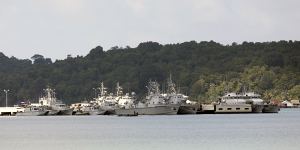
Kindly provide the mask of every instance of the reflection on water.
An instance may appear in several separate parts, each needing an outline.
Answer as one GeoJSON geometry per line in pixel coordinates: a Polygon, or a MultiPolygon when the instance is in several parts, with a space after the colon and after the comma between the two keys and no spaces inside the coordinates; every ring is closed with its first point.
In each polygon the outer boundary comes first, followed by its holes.
{"type": "Polygon", "coordinates": [[[116,150],[152,150],[165,149],[180,150],[185,149],[222,150],[226,149],[231,150],[254,150],[264,150],[268,149],[277,150],[296,150],[300,149],[300,109],[283,109],[277,114],[233,114],[170,116],[148,116],[128,117],[106,116],[56,116],[34,117],[0,117],[0,148],[6,150],[15,149],[30,150],[40,149],[47,150],[65,150],[70,149],[75,150],[92,149],[99,150],[103,149],[116,150]]]}

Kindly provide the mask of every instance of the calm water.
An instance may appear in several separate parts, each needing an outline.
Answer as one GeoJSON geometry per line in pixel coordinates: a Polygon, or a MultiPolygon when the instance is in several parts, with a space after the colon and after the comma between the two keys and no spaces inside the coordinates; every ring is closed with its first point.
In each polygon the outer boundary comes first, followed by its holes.
{"type": "Polygon", "coordinates": [[[200,115],[172,116],[148,116],[128,117],[106,116],[67,116],[23,117],[0,117],[0,148],[4,150],[34,150],[38,149],[49,150],[66,150],[70,149],[75,150],[91,149],[99,150],[103,149],[112,150],[159,150],[163,149],[182,150],[184,149],[189,150],[199,149],[208,150],[222,150],[226,149],[231,150],[254,150],[264,150],[268,149],[273,150],[300,150],[300,109],[283,109],[279,114],[246,114],[200,115]]]}

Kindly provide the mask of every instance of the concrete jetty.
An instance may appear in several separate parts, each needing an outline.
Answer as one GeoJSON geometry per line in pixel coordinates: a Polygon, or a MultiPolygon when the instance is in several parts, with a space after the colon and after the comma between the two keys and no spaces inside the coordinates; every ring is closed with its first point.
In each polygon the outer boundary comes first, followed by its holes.
{"type": "Polygon", "coordinates": [[[24,108],[20,107],[0,107],[0,115],[14,115],[18,112],[24,112],[24,108]]]}

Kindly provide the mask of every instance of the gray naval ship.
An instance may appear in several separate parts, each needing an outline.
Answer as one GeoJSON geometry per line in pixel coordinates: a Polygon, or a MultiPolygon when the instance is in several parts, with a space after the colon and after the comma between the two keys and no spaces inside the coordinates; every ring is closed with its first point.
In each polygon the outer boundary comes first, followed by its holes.
{"type": "Polygon", "coordinates": [[[165,100],[165,98],[160,92],[159,88],[159,84],[156,82],[149,81],[149,82],[148,86],[146,86],[148,90],[148,94],[144,100],[143,102],[138,102],[134,96],[132,95],[130,98],[129,94],[125,94],[127,95],[121,97],[118,104],[120,108],[115,110],[115,111],[117,115],[121,116],[142,115],[173,115],[177,114],[180,105],[175,104],[173,105],[168,105],[165,100]]]}
{"type": "Polygon", "coordinates": [[[56,99],[55,95],[55,91],[52,89],[48,87],[49,88],[44,89],[45,95],[43,96],[39,99],[39,104],[44,108],[50,112],[46,115],[72,115],[73,111],[74,110],[70,108],[65,104],[61,101],[56,99]]]}
{"type": "Polygon", "coordinates": [[[185,95],[180,93],[179,90],[180,89],[176,90],[176,86],[174,82],[172,80],[172,76],[170,73],[170,76],[167,81],[167,93],[165,94],[163,94],[165,100],[167,104],[168,105],[172,106],[173,105],[177,106],[180,105],[178,112],[178,114],[196,114],[197,110],[197,109],[196,105],[188,104],[187,102],[188,98],[189,97],[185,95]]]}
{"type": "MultiPolygon", "coordinates": [[[[101,87],[97,89],[101,90],[100,91],[100,93],[95,99],[95,104],[97,105],[94,107],[98,109],[94,111],[94,112],[99,115],[114,115],[115,113],[115,109],[119,108],[118,107],[118,100],[120,93],[121,88],[117,82],[116,95],[115,95],[112,93],[108,94],[107,89],[106,87],[105,87],[103,82],[101,82],[101,87]]],[[[91,113],[93,113],[92,111],[91,113]]]]}
{"type": "Polygon", "coordinates": [[[23,111],[17,113],[16,116],[43,116],[48,115],[49,111],[44,109],[44,108],[37,105],[31,104],[27,106],[26,106],[23,111]]]}

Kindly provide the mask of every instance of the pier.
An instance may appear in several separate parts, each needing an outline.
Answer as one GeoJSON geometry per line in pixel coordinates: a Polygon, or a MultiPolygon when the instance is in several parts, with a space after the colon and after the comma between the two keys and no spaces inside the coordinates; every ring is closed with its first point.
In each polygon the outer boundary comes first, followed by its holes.
{"type": "Polygon", "coordinates": [[[17,112],[24,112],[24,108],[20,107],[0,107],[0,114],[1,116],[6,115],[10,116],[11,115],[16,115],[17,112]]]}

